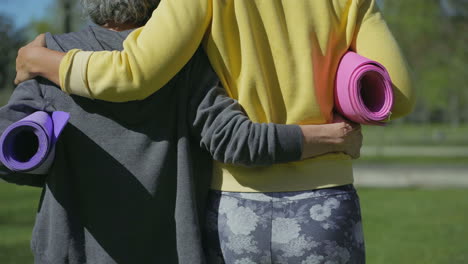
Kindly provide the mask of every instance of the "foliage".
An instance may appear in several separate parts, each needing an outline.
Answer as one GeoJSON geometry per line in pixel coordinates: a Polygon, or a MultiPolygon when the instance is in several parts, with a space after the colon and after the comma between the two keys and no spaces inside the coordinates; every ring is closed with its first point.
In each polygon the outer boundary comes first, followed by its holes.
{"type": "Polygon", "coordinates": [[[25,42],[22,31],[15,29],[12,20],[9,18],[0,14],[0,39],[3,41],[0,41],[0,88],[10,88],[13,86],[13,82],[15,74],[15,60],[17,53],[17,51],[25,42]]]}
{"type": "Polygon", "coordinates": [[[50,14],[55,14],[52,16],[47,16],[40,19],[35,20],[31,21],[25,30],[27,33],[28,39],[32,39],[39,34],[47,32],[57,34],[79,30],[86,22],[82,14],[80,5],[78,0],[55,0],[48,9],[50,10],[50,14]]]}
{"type": "Polygon", "coordinates": [[[468,62],[468,54],[466,46],[468,40],[468,0],[421,0],[403,1],[388,0],[380,2],[386,19],[402,47],[413,70],[414,81],[418,96],[417,109],[410,119],[416,121],[450,122],[455,125],[468,121],[468,109],[463,106],[468,104],[468,80],[466,76],[466,66],[468,62]]]}
{"type": "Polygon", "coordinates": [[[19,28],[15,27],[12,18],[6,16],[0,13],[0,40],[1,38],[0,47],[0,106],[5,104],[13,88],[13,82],[15,75],[15,59],[17,54],[17,50],[28,42],[35,38],[39,34],[49,32],[56,34],[77,30],[83,26],[86,22],[80,11],[79,0],[55,0],[49,8],[52,15],[47,16],[43,18],[32,20],[28,25],[23,28],[19,28]]]}

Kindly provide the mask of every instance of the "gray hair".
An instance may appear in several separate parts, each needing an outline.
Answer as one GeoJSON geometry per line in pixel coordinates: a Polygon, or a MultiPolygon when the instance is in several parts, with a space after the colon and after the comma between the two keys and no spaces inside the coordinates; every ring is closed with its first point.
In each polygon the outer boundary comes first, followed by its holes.
{"type": "Polygon", "coordinates": [[[130,24],[136,26],[143,26],[149,19],[153,11],[159,4],[160,0],[80,0],[85,13],[89,16],[92,21],[98,25],[103,25],[109,22],[115,23],[119,25],[130,24]]]}

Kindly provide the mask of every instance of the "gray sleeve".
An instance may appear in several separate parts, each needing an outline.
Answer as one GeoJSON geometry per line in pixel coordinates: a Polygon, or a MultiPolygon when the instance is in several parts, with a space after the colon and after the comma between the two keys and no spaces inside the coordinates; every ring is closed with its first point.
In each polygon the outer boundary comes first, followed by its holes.
{"type": "Polygon", "coordinates": [[[300,127],[296,125],[285,125],[268,123],[254,123],[247,117],[237,101],[227,96],[223,87],[217,86],[213,86],[204,96],[194,111],[193,127],[200,140],[200,146],[210,152],[214,159],[220,162],[246,166],[263,166],[300,160],[302,153],[303,136],[300,127]]]}
{"type": "Polygon", "coordinates": [[[194,93],[189,108],[189,114],[194,135],[200,142],[200,146],[209,152],[215,160],[225,163],[247,166],[264,166],[301,160],[303,137],[300,127],[296,125],[290,125],[255,123],[249,119],[237,101],[227,96],[225,89],[219,85],[219,79],[213,71],[205,54],[199,51],[196,55],[191,72],[194,93]]]}
{"type": "MultiPolygon", "coordinates": [[[[30,80],[19,85],[14,91],[7,104],[0,108],[0,135],[8,126],[37,111],[43,111],[47,106],[47,102],[43,97],[40,89],[39,84],[36,80],[30,80]]],[[[8,182],[22,185],[39,186],[43,186],[45,178],[44,176],[32,175],[24,174],[11,171],[0,162],[0,178],[8,182]]]]}

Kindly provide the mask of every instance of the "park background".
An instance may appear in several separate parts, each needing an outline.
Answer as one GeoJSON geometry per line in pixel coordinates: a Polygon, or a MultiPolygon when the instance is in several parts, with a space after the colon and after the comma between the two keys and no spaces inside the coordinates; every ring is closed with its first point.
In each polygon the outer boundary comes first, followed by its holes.
{"type": "MultiPolygon", "coordinates": [[[[386,127],[364,127],[364,143],[361,159],[356,162],[355,175],[362,206],[367,252],[367,262],[371,264],[390,263],[408,264],[455,263],[468,263],[468,56],[468,0],[382,0],[378,3],[390,27],[400,44],[410,66],[417,94],[417,103],[413,113],[403,119],[394,121],[386,127]]],[[[0,0],[0,106],[5,104],[14,88],[16,50],[40,33],[46,32],[59,33],[78,30],[90,23],[81,12],[78,0],[0,0]]],[[[29,242],[40,193],[39,189],[11,185],[0,181],[0,264],[32,263],[29,242]]]]}

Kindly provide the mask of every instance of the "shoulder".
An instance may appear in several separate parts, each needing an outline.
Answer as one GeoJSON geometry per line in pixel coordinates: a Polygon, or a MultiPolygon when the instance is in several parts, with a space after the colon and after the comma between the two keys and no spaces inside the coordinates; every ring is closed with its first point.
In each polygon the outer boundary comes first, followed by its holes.
{"type": "Polygon", "coordinates": [[[62,34],[56,34],[46,33],[46,43],[48,48],[51,49],[61,51],[67,51],[73,49],[78,49],[89,50],[93,47],[89,42],[90,39],[93,39],[93,32],[90,26],[85,28],[85,29],[75,32],[66,33],[62,34]]]}

